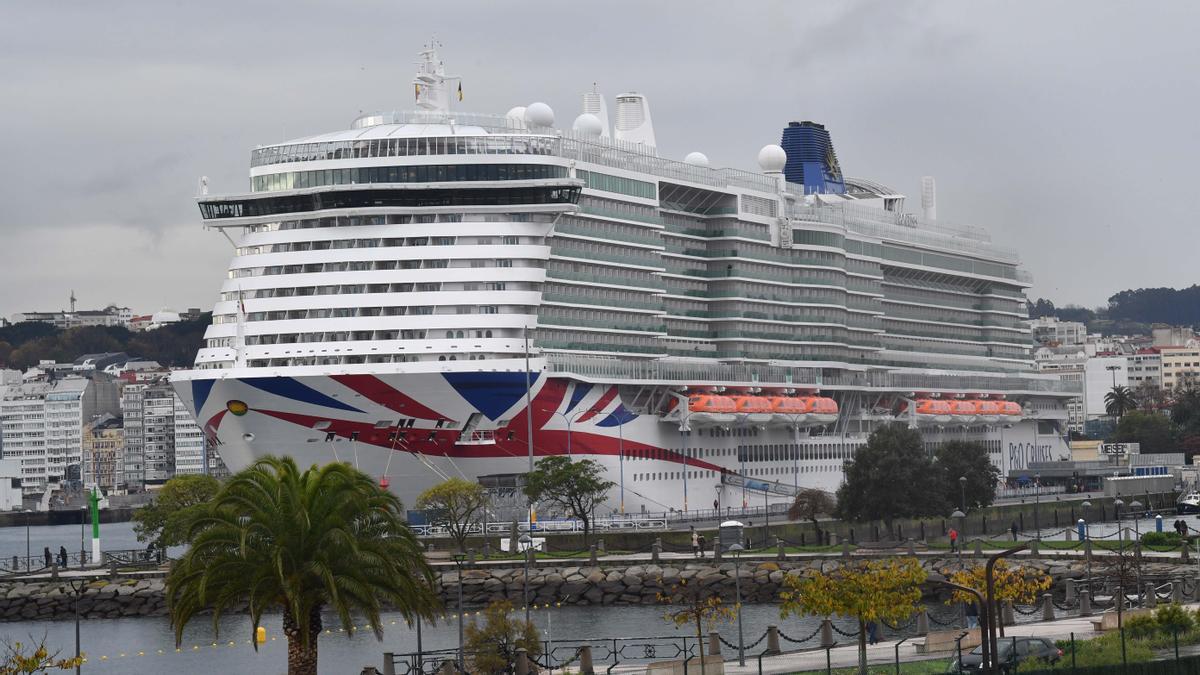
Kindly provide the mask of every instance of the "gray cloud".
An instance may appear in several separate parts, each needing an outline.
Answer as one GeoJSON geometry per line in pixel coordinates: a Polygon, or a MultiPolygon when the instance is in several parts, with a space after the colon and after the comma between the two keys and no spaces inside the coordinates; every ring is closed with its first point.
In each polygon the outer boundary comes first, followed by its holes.
{"type": "Polygon", "coordinates": [[[538,99],[550,103],[566,125],[578,110],[578,94],[596,82],[610,97],[629,88],[649,95],[663,155],[702,150],[717,164],[753,168],[755,153],[791,119],[819,119],[832,130],[844,168],[915,194],[920,175],[936,175],[943,218],[987,225],[998,242],[1018,248],[1038,283],[1030,294],[1093,305],[1124,287],[1193,284],[1192,188],[1197,145],[1195,72],[1200,46],[1190,34],[1200,12],[1193,2],[1127,4],[1100,2],[848,2],[532,3],[262,2],[18,2],[7,3],[0,26],[0,122],[6,150],[0,173],[0,314],[59,305],[73,286],[87,305],[118,301],[148,312],[163,306],[211,306],[230,253],[227,242],[201,228],[194,203],[198,176],[209,175],[214,192],[246,190],[249,151],[255,145],[344,127],[360,110],[406,108],[414,53],[433,33],[443,42],[447,66],[464,77],[467,109],[496,113],[538,99]]]}

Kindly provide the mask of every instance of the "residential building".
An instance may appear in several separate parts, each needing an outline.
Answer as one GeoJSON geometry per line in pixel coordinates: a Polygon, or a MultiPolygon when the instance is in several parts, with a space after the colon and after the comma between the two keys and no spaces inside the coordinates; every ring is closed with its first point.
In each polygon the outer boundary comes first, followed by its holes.
{"type": "Polygon", "coordinates": [[[1055,317],[1042,317],[1031,321],[1030,325],[1034,343],[1064,345],[1081,345],[1086,342],[1087,332],[1086,325],[1080,322],[1062,321],[1055,317]]]}
{"type": "Polygon", "coordinates": [[[1175,326],[1170,326],[1157,324],[1152,327],[1153,342],[1153,346],[1158,347],[1168,347],[1185,345],[1198,338],[1191,327],[1175,326]]]}
{"type": "Polygon", "coordinates": [[[51,311],[33,311],[17,313],[12,316],[12,323],[31,322],[40,322],[49,323],[61,329],[88,326],[128,326],[133,316],[130,308],[111,305],[100,310],[74,310],[74,298],[72,298],[72,309],[68,311],[63,310],[51,311]]]}
{"type": "Polygon", "coordinates": [[[1129,386],[1136,391],[1139,387],[1150,386],[1157,388],[1162,388],[1162,362],[1161,355],[1157,348],[1143,348],[1126,357],[1129,382],[1129,386]]]}
{"type": "Polygon", "coordinates": [[[1184,346],[1166,346],[1160,348],[1162,374],[1161,379],[1163,388],[1168,390],[1181,385],[1190,380],[1200,381],[1200,344],[1195,340],[1191,340],[1184,346]]]}
{"type": "Polygon", "coordinates": [[[196,423],[191,413],[177,396],[173,396],[174,434],[174,475],[204,474],[205,470],[206,441],[201,429],[196,423]]]}
{"type": "Polygon", "coordinates": [[[1084,369],[1084,405],[1085,421],[1108,416],[1105,400],[1106,395],[1118,386],[1130,386],[1128,364],[1126,357],[1121,355],[1099,355],[1086,361],[1084,369]]]}
{"type": "Polygon", "coordinates": [[[84,426],[82,442],[83,466],[83,482],[85,486],[98,486],[106,495],[123,490],[124,431],[121,418],[104,415],[84,426]]]}
{"type": "MultiPolygon", "coordinates": [[[[176,475],[205,473],[206,438],[188,410],[178,398],[166,378],[167,372],[161,369],[156,371],[147,370],[127,371],[120,376],[125,383],[122,404],[125,438],[124,482],[129,491],[139,491],[158,487],[176,475]]],[[[214,455],[209,458],[208,473],[214,474],[224,470],[214,455]]]]}
{"type": "Polygon", "coordinates": [[[23,504],[23,497],[21,475],[21,462],[16,459],[0,459],[0,511],[10,511],[22,509],[23,504]]]}

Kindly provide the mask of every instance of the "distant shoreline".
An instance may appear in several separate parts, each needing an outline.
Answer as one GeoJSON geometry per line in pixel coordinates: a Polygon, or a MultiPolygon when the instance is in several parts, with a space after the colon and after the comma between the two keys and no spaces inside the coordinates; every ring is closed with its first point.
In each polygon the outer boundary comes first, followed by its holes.
{"type": "MultiPolygon", "coordinates": [[[[27,523],[31,526],[52,526],[57,525],[80,524],[82,510],[52,510],[33,512],[0,512],[0,528],[9,527],[24,527],[27,523]]],[[[135,509],[131,507],[118,507],[99,510],[100,523],[110,523],[129,522],[135,509]]]]}

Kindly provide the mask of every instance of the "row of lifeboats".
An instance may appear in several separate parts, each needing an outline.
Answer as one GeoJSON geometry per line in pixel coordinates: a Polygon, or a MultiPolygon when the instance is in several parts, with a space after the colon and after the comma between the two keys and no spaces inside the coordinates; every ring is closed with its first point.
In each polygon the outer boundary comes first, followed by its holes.
{"type": "Polygon", "coordinates": [[[752,424],[769,425],[806,426],[829,424],[837,420],[839,411],[836,401],[832,398],[817,396],[764,396],[733,394],[693,393],[688,398],[688,417],[695,424],[728,424],[741,420],[752,424]]]}
{"type": "MultiPolygon", "coordinates": [[[[920,398],[914,400],[913,416],[918,423],[935,424],[994,424],[1006,420],[1019,419],[1023,414],[1023,408],[1015,401],[979,399],[936,399],[920,398]]],[[[908,403],[901,405],[901,413],[908,413],[908,403]]]]}

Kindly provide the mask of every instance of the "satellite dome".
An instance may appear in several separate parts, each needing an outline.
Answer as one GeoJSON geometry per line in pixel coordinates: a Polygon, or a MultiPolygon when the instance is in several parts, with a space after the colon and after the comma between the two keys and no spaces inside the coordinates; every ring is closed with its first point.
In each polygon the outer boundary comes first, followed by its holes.
{"type": "Polygon", "coordinates": [[[525,128],[525,118],[526,108],[523,106],[517,106],[510,109],[505,116],[512,124],[515,128],[525,128]]]}
{"type": "Polygon", "coordinates": [[[554,123],[555,119],[553,110],[547,104],[540,102],[535,102],[526,107],[524,114],[525,121],[531,126],[546,127],[552,127],[554,123]]]}
{"type": "Polygon", "coordinates": [[[692,152],[685,156],[683,161],[688,164],[704,167],[708,167],[710,165],[709,160],[705,154],[698,152],[692,152]]]}
{"type": "Polygon", "coordinates": [[[758,154],[758,162],[761,169],[765,172],[772,172],[777,173],[783,170],[787,160],[787,153],[778,145],[770,144],[763,147],[758,154]]]}
{"type": "Polygon", "coordinates": [[[594,137],[602,135],[603,129],[603,124],[597,116],[589,113],[583,113],[576,118],[573,123],[573,130],[582,135],[594,137]]]}

